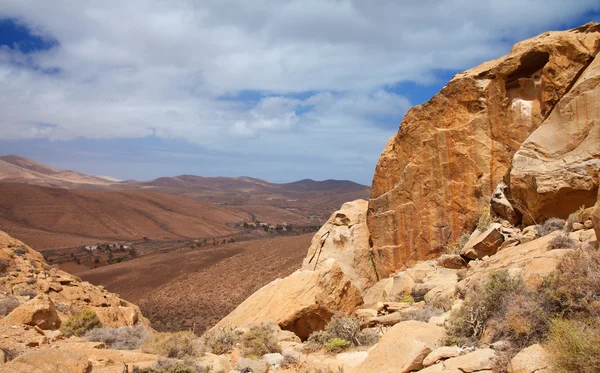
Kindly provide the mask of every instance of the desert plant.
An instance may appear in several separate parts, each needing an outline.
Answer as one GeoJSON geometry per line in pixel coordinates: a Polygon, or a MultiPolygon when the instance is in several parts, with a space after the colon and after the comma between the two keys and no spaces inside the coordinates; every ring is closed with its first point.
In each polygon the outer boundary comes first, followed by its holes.
{"type": "Polygon", "coordinates": [[[182,332],[162,333],[157,333],[149,337],[141,348],[146,352],[153,353],[168,358],[180,359],[197,356],[201,352],[197,336],[193,333],[189,331],[180,331],[182,332]]]}
{"type": "Polygon", "coordinates": [[[499,217],[494,217],[491,212],[489,207],[485,207],[477,223],[477,229],[482,232],[485,232],[491,225],[491,224],[499,221],[499,217]]]}
{"type": "Polygon", "coordinates": [[[110,348],[120,350],[133,350],[141,347],[149,336],[148,330],[143,325],[139,324],[133,327],[105,328],[97,328],[87,331],[84,337],[86,341],[99,342],[105,343],[110,348]]]}
{"type": "Polygon", "coordinates": [[[212,372],[211,367],[205,367],[198,363],[191,360],[184,360],[170,359],[160,358],[153,366],[145,368],[134,367],[131,373],[208,373],[212,372]]]}
{"type": "Polygon", "coordinates": [[[18,256],[21,256],[25,254],[25,249],[21,247],[19,247],[14,249],[14,253],[18,256]]]}
{"type": "Polygon", "coordinates": [[[424,322],[428,322],[431,317],[442,315],[444,313],[444,309],[430,305],[425,305],[422,309],[418,309],[407,311],[402,312],[402,313],[406,320],[415,320],[424,322]]]}
{"type": "Polygon", "coordinates": [[[218,355],[223,354],[229,352],[238,341],[239,341],[240,337],[233,326],[227,325],[228,326],[219,327],[204,334],[203,341],[206,347],[213,353],[218,355]]]}
{"type": "Polygon", "coordinates": [[[565,224],[565,220],[558,218],[551,218],[547,220],[546,220],[543,225],[538,225],[537,228],[540,237],[546,236],[547,235],[555,231],[564,229],[565,224]]]}
{"type": "Polygon", "coordinates": [[[574,231],[573,230],[573,224],[578,222],[579,221],[579,217],[581,214],[585,209],[585,205],[582,205],[578,210],[570,214],[566,220],[566,225],[565,223],[564,230],[568,232],[574,231]]]}
{"type": "Polygon", "coordinates": [[[342,351],[348,348],[353,344],[347,340],[340,338],[331,338],[326,342],[325,342],[324,346],[328,352],[333,353],[337,353],[342,351]]]}
{"type": "Polygon", "coordinates": [[[97,314],[92,310],[86,309],[81,313],[77,315],[71,317],[61,328],[62,334],[69,336],[73,335],[78,336],[82,336],[89,330],[96,328],[101,328],[102,326],[97,314]]]}
{"type": "Polygon", "coordinates": [[[414,297],[410,294],[405,294],[400,300],[400,302],[405,303],[411,304],[415,303],[415,301],[414,297]]]}
{"type": "Polygon", "coordinates": [[[552,321],[549,335],[549,339],[545,346],[547,349],[552,360],[554,371],[558,373],[576,372],[585,373],[600,372],[600,324],[597,319],[581,321],[558,319],[552,321]]]}
{"type": "Polygon", "coordinates": [[[570,249],[575,247],[577,243],[575,240],[571,239],[567,233],[562,233],[558,235],[552,238],[552,239],[549,243],[548,247],[550,250],[563,249],[570,249]]]}
{"type": "Polygon", "coordinates": [[[275,353],[282,352],[274,332],[269,326],[265,325],[253,326],[241,336],[242,353],[245,357],[252,358],[259,358],[268,353],[275,353]]]}
{"type": "Polygon", "coordinates": [[[309,336],[307,349],[312,350],[316,350],[326,345],[330,339],[341,339],[347,341],[356,346],[367,346],[374,345],[379,339],[379,335],[371,330],[361,330],[362,320],[356,317],[352,318],[346,317],[334,316],[330,321],[323,331],[318,331],[313,333],[309,336]]]}
{"type": "Polygon", "coordinates": [[[5,316],[7,315],[20,305],[20,303],[17,298],[11,295],[10,295],[0,299],[0,316],[4,317],[5,316]]]}
{"type": "Polygon", "coordinates": [[[463,233],[456,241],[446,246],[444,252],[450,254],[459,254],[461,250],[466,244],[471,236],[467,233],[463,233]]]}

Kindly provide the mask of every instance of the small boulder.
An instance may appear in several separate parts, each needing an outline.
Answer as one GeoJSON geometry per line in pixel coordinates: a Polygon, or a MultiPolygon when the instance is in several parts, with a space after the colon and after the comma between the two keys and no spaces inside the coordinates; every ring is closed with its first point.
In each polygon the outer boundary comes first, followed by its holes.
{"type": "Polygon", "coordinates": [[[282,354],[278,353],[268,353],[270,354],[266,354],[263,356],[263,360],[274,370],[282,364],[284,360],[284,356],[282,354]]]}
{"type": "Polygon", "coordinates": [[[53,373],[57,372],[66,373],[89,373],[91,366],[86,353],[77,351],[67,351],[51,348],[47,348],[26,353],[16,358],[10,363],[6,365],[7,369],[12,363],[29,366],[32,370],[39,371],[46,373],[53,373]]]}
{"type": "Polygon", "coordinates": [[[508,368],[508,373],[545,373],[550,372],[550,367],[549,358],[547,353],[542,346],[538,344],[535,344],[520,351],[511,361],[508,368]]]}
{"type": "Polygon", "coordinates": [[[524,228],[521,235],[520,234],[519,239],[522,245],[523,244],[532,241],[539,237],[539,232],[537,226],[533,225],[524,228]]]}
{"type": "Polygon", "coordinates": [[[583,224],[576,222],[572,224],[572,230],[574,231],[578,231],[583,229],[586,227],[583,224]]]}
{"type": "Polygon", "coordinates": [[[427,367],[432,365],[440,361],[459,356],[462,350],[462,349],[457,346],[445,346],[436,349],[429,354],[423,361],[423,366],[427,367]]]}
{"type": "Polygon", "coordinates": [[[40,295],[21,305],[8,314],[5,319],[12,322],[34,326],[37,326],[42,329],[58,329],[62,323],[57,313],[53,302],[47,295],[40,295]]]}
{"type": "Polygon", "coordinates": [[[466,262],[463,257],[457,254],[444,254],[437,259],[438,266],[451,269],[460,269],[466,266],[466,262]]]}
{"type": "Polygon", "coordinates": [[[592,229],[594,227],[593,222],[592,220],[586,220],[583,224],[586,230],[587,229],[592,229]]]}
{"type": "Polygon", "coordinates": [[[254,360],[242,357],[238,360],[237,365],[238,371],[244,372],[250,369],[254,373],[266,373],[269,371],[269,367],[268,363],[262,360],[254,360]]]}
{"type": "Polygon", "coordinates": [[[468,241],[461,251],[460,254],[465,257],[471,259],[480,259],[486,256],[495,254],[505,239],[500,231],[502,225],[498,223],[492,223],[486,231],[482,232],[477,229],[472,233],[468,241]]]}
{"type": "Polygon", "coordinates": [[[465,355],[445,360],[444,365],[446,370],[454,370],[467,373],[489,370],[493,369],[494,363],[496,358],[496,354],[494,350],[487,348],[474,351],[465,355]]]}

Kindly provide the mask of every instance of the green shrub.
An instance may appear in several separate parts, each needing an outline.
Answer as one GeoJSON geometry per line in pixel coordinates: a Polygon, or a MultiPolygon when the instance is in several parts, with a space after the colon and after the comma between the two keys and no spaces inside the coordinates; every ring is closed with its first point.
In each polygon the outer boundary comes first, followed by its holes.
{"type": "Polygon", "coordinates": [[[211,367],[205,367],[196,362],[189,360],[184,360],[168,359],[160,358],[152,367],[142,368],[134,367],[131,373],[208,373],[212,372],[211,367]]]}
{"type": "Polygon", "coordinates": [[[189,331],[181,331],[183,332],[163,333],[157,333],[148,338],[142,348],[146,352],[155,354],[169,358],[181,359],[196,356],[201,352],[197,336],[193,333],[189,331]]]}
{"type": "Polygon", "coordinates": [[[97,314],[92,310],[86,309],[82,313],[73,316],[61,327],[61,331],[64,335],[69,336],[74,335],[79,337],[84,335],[88,331],[95,328],[101,328],[102,326],[97,314]]]}
{"type": "Polygon", "coordinates": [[[347,341],[352,345],[359,346],[368,346],[373,345],[378,342],[379,338],[378,334],[370,330],[361,330],[362,321],[360,318],[352,317],[354,318],[334,316],[330,321],[323,331],[318,331],[311,334],[308,339],[307,348],[309,350],[316,350],[326,345],[330,339],[339,339],[347,341]]]}
{"type": "Polygon", "coordinates": [[[572,320],[554,319],[552,323],[550,330],[548,342],[545,345],[552,360],[554,371],[557,373],[577,372],[584,373],[600,372],[600,323],[597,319],[593,320],[578,321],[572,320]]]}
{"type": "Polygon", "coordinates": [[[337,353],[342,351],[348,348],[352,345],[352,343],[344,339],[340,338],[330,338],[324,345],[327,351],[331,353],[337,353]]]}
{"type": "Polygon", "coordinates": [[[575,240],[571,239],[567,233],[562,233],[552,238],[552,239],[549,243],[548,247],[550,250],[563,249],[570,249],[575,247],[577,243],[575,240]]]}
{"type": "Polygon", "coordinates": [[[540,238],[541,237],[545,236],[553,232],[558,230],[562,230],[565,226],[565,220],[558,218],[551,218],[547,220],[546,220],[543,225],[538,225],[537,227],[540,238]]]}
{"type": "Polygon", "coordinates": [[[265,325],[260,326],[252,326],[247,332],[243,334],[241,340],[243,356],[250,358],[259,358],[268,353],[275,353],[282,352],[274,332],[269,326],[265,325]]]}
{"type": "Polygon", "coordinates": [[[105,328],[97,328],[87,331],[84,337],[86,341],[99,342],[104,342],[110,349],[125,350],[134,350],[141,347],[150,335],[146,328],[143,325],[139,324],[133,327],[105,328]]]}
{"type": "Polygon", "coordinates": [[[409,294],[408,295],[404,295],[402,299],[400,299],[400,302],[405,303],[411,304],[415,303],[415,300],[413,296],[409,294]]]}
{"type": "Polygon", "coordinates": [[[204,334],[203,341],[206,347],[213,353],[218,355],[230,352],[234,345],[239,341],[240,337],[235,331],[234,327],[230,325],[227,326],[218,328],[219,329],[212,330],[204,334]]]}

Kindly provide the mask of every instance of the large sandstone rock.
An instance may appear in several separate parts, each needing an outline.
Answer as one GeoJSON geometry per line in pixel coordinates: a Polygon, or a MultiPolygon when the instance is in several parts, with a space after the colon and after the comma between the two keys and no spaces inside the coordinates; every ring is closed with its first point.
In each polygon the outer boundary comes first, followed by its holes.
{"type": "Polygon", "coordinates": [[[547,373],[551,372],[548,354],[541,345],[535,344],[520,351],[511,361],[508,368],[508,373],[547,373]]]}
{"type": "Polygon", "coordinates": [[[461,250],[461,255],[470,259],[478,259],[495,254],[503,242],[504,238],[500,231],[501,227],[500,223],[492,223],[486,231],[481,232],[478,228],[473,232],[465,245],[461,250]]]}
{"type": "Polygon", "coordinates": [[[50,300],[48,296],[37,296],[36,298],[19,306],[6,316],[5,320],[16,323],[29,325],[38,327],[45,330],[50,329],[57,329],[61,326],[61,321],[57,313],[54,303],[50,300]]]}
{"type": "Polygon", "coordinates": [[[334,314],[350,315],[358,305],[362,304],[362,299],[357,289],[333,259],[329,259],[319,271],[300,270],[283,279],[278,279],[266,285],[250,296],[232,312],[218,323],[216,327],[232,324],[238,326],[266,320],[273,320],[283,329],[291,331],[304,340],[313,332],[317,330],[322,330],[334,314]]]}
{"type": "Polygon", "coordinates": [[[517,208],[523,212],[523,222],[531,224],[534,219],[538,221],[553,217],[565,218],[574,210],[574,206],[590,206],[595,203],[599,181],[598,174],[600,167],[600,104],[600,58],[596,57],[579,78],[571,90],[562,97],[547,120],[524,142],[514,157],[510,178],[510,187],[513,199],[518,200],[517,208]]]}
{"type": "Polygon", "coordinates": [[[397,324],[387,332],[369,354],[365,361],[358,368],[355,373],[385,373],[390,372],[403,373],[418,370],[423,368],[423,361],[437,346],[441,344],[446,335],[444,328],[417,321],[406,321],[397,324]]]}
{"type": "Polygon", "coordinates": [[[58,372],[65,373],[87,373],[91,372],[91,364],[88,360],[87,356],[84,352],[74,351],[64,351],[57,349],[46,348],[40,350],[28,352],[16,358],[11,362],[3,367],[0,372],[23,373],[41,372],[46,373],[54,373],[58,372]]]}
{"type": "Polygon", "coordinates": [[[366,221],[368,202],[364,200],[356,200],[342,205],[341,209],[333,213],[329,219],[314,236],[306,257],[303,262],[302,268],[308,270],[318,270],[328,258],[334,258],[345,274],[360,291],[372,285],[377,281],[377,277],[371,255],[369,241],[369,233],[366,221]]]}
{"type": "Polygon", "coordinates": [[[402,121],[398,134],[389,140],[379,160],[374,176],[367,220],[373,245],[375,264],[379,275],[383,277],[411,263],[438,256],[441,250],[446,244],[455,240],[465,231],[470,232],[485,206],[489,204],[493,191],[507,174],[514,154],[522,144],[553,110],[556,104],[569,89],[579,75],[591,62],[598,48],[600,29],[599,24],[589,24],[576,29],[563,32],[550,32],[516,44],[508,55],[457,75],[429,102],[411,109],[402,121]]]}

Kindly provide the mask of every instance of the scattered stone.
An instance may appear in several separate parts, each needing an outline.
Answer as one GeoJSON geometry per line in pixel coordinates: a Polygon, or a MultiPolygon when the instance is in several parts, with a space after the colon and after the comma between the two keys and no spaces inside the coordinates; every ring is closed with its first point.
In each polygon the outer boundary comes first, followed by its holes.
{"type": "Polygon", "coordinates": [[[440,361],[445,360],[449,358],[455,357],[461,355],[462,349],[457,346],[447,346],[445,347],[441,347],[434,350],[423,360],[423,366],[427,367],[432,365],[440,361]]]}
{"type": "Polygon", "coordinates": [[[593,222],[592,220],[587,220],[583,223],[585,228],[586,229],[592,229],[594,227],[593,222]]]}
{"type": "Polygon", "coordinates": [[[496,354],[494,350],[488,348],[486,349],[482,349],[457,357],[452,358],[444,361],[445,370],[457,369],[455,370],[467,373],[476,372],[493,369],[494,361],[496,357],[496,354]]]}
{"type": "Polygon", "coordinates": [[[283,355],[279,353],[268,353],[270,354],[266,354],[263,356],[263,360],[267,362],[271,368],[271,369],[275,370],[276,368],[280,366],[284,359],[283,355]]]}
{"type": "Polygon", "coordinates": [[[576,222],[572,224],[572,230],[574,231],[578,231],[583,229],[586,227],[583,224],[576,222]]]}
{"type": "Polygon", "coordinates": [[[438,266],[451,269],[460,269],[466,266],[466,262],[463,257],[457,254],[444,254],[437,259],[438,266]]]}

